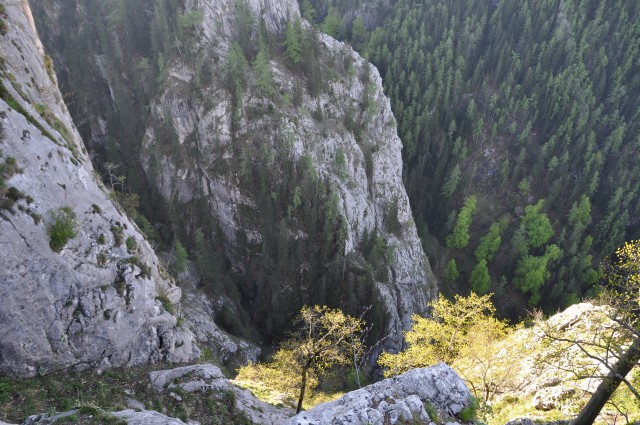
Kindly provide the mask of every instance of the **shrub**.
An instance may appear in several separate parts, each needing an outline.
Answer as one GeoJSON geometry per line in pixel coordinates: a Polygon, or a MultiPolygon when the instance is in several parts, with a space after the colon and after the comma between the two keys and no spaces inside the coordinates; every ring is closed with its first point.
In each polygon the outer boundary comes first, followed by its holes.
{"type": "Polygon", "coordinates": [[[111,227],[111,231],[114,237],[115,246],[121,246],[124,241],[124,236],[122,227],[120,225],[116,225],[111,227]]]}
{"type": "Polygon", "coordinates": [[[137,247],[137,243],[134,237],[133,236],[129,236],[126,240],[126,246],[129,253],[132,253],[137,247]]]}
{"type": "Polygon", "coordinates": [[[479,401],[476,397],[471,397],[470,404],[461,411],[459,415],[460,419],[464,422],[472,422],[476,419],[479,408],[479,401]]]}
{"type": "Polygon", "coordinates": [[[50,212],[51,218],[51,222],[48,227],[47,231],[50,238],[50,246],[53,251],[60,252],[71,238],[77,237],[77,223],[75,214],[72,208],[68,206],[66,206],[50,212]]]}
{"type": "Polygon", "coordinates": [[[139,267],[142,273],[142,276],[148,278],[150,275],[151,269],[147,264],[142,262],[139,257],[135,256],[131,256],[123,261],[123,262],[128,264],[132,264],[139,267]]]}
{"type": "Polygon", "coordinates": [[[156,297],[156,300],[160,301],[164,310],[172,314],[173,314],[173,306],[171,302],[166,295],[160,295],[156,297]]]}

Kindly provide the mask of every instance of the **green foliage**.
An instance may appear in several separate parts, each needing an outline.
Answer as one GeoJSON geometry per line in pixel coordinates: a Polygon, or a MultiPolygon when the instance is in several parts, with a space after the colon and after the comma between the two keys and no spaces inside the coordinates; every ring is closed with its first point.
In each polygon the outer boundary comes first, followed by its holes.
{"type": "Polygon", "coordinates": [[[26,118],[28,122],[35,126],[37,129],[41,131],[43,135],[47,137],[52,141],[57,144],[59,143],[48,130],[47,130],[34,118],[29,114],[15,98],[11,95],[2,82],[0,82],[0,98],[6,102],[10,107],[21,114],[26,118]]]}
{"type": "Polygon", "coordinates": [[[50,221],[47,226],[47,232],[50,239],[50,246],[53,251],[58,252],[62,250],[69,240],[75,238],[77,234],[78,226],[75,213],[70,206],[64,206],[50,212],[50,221]]]}
{"type": "Polygon", "coordinates": [[[302,14],[303,18],[310,22],[310,23],[314,23],[316,19],[317,15],[317,13],[314,7],[309,0],[302,0],[301,5],[302,14]]]}
{"type": "Polygon", "coordinates": [[[296,20],[292,23],[288,21],[285,32],[285,40],[284,44],[285,48],[285,55],[291,65],[297,67],[302,64],[303,56],[303,32],[301,22],[300,20],[296,20]]]}
{"type": "Polygon", "coordinates": [[[173,314],[174,308],[173,310],[173,305],[166,295],[160,295],[156,297],[156,301],[157,300],[161,303],[164,310],[171,314],[173,314]]]}
{"type": "Polygon", "coordinates": [[[508,223],[506,219],[502,219],[497,223],[493,224],[486,235],[482,237],[475,251],[475,257],[478,262],[484,259],[488,262],[493,260],[495,257],[501,244],[501,235],[507,227],[508,223]]]}
{"type": "Polygon", "coordinates": [[[439,418],[437,409],[431,404],[425,401],[424,406],[425,410],[429,416],[429,418],[433,423],[438,424],[439,422],[439,418]]]}
{"type": "Polygon", "coordinates": [[[385,228],[388,232],[399,236],[402,231],[402,224],[399,219],[398,212],[398,201],[399,200],[395,199],[388,204],[387,215],[384,222],[385,228]]]}
{"type": "Polygon", "coordinates": [[[236,41],[230,47],[225,59],[224,70],[227,83],[227,87],[231,93],[232,99],[233,114],[232,119],[232,127],[235,132],[242,113],[242,107],[244,94],[246,86],[246,72],[248,68],[248,63],[242,48],[236,41]]]}
{"type": "Polygon", "coordinates": [[[140,229],[147,239],[154,241],[158,241],[160,239],[158,235],[156,230],[148,219],[143,215],[139,213],[135,213],[132,217],[140,229]]]}
{"type": "Polygon", "coordinates": [[[480,407],[479,401],[476,397],[471,397],[470,404],[463,409],[459,414],[460,419],[464,422],[467,423],[475,422],[475,420],[477,417],[478,411],[480,407]]]}
{"type": "Polygon", "coordinates": [[[124,242],[124,234],[122,226],[119,224],[113,225],[110,229],[114,238],[114,246],[119,247],[117,246],[121,246],[124,242]]]}
{"type": "Polygon", "coordinates": [[[188,254],[186,250],[179,240],[176,240],[174,247],[174,259],[173,266],[176,271],[180,272],[184,271],[186,266],[186,262],[188,258],[188,254]]]}
{"type": "Polygon", "coordinates": [[[365,324],[362,320],[346,315],[339,310],[316,306],[312,307],[304,306],[296,320],[293,333],[289,339],[283,342],[270,363],[246,366],[239,369],[237,380],[253,380],[260,379],[264,385],[275,388],[292,397],[297,396],[297,412],[301,410],[306,393],[307,387],[311,389],[317,386],[323,374],[334,366],[351,364],[363,355],[362,334],[365,324]]]}
{"type": "Polygon", "coordinates": [[[247,425],[251,424],[245,414],[236,408],[234,396],[228,392],[213,389],[202,393],[188,393],[175,389],[182,399],[178,401],[168,392],[159,392],[154,390],[149,380],[149,372],[167,367],[166,363],[154,366],[132,367],[105,370],[101,375],[91,372],[78,373],[70,371],[43,373],[36,377],[25,379],[13,379],[0,376],[0,407],[3,415],[2,419],[14,423],[19,423],[34,412],[46,412],[50,414],[76,409],[75,418],[79,424],[94,425],[125,425],[127,421],[113,416],[110,412],[122,410],[133,391],[139,399],[145,402],[146,409],[163,410],[169,417],[178,417],[185,422],[195,421],[215,425],[247,425]]]}
{"type": "Polygon", "coordinates": [[[529,179],[526,178],[521,180],[518,184],[518,191],[519,189],[521,195],[524,196],[528,196],[530,191],[530,183],[529,179]]]}
{"type": "Polygon", "coordinates": [[[477,264],[473,270],[470,277],[471,290],[479,295],[483,295],[488,293],[490,289],[491,284],[489,272],[486,259],[481,259],[477,264]]]}
{"type": "Polygon", "coordinates": [[[461,209],[456,221],[453,232],[447,237],[446,242],[448,248],[455,249],[463,249],[468,245],[470,236],[469,233],[469,228],[472,222],[473,215],[476,209],[477,201],[475,196],[470,196],[465,199],[464,205],[461,209]]]}
{"type": "Polygon", "coordinates": [[[180,26],[185,29],[195,27],[203,22],[204,16],[204,11],[196,9],[190,12],[178,16],[178,21],[180,26]]]}
{"type": "Polygon", "coordinates": [[[129,236],[126,240],[126,246],[129,253],[130,253],[134,252],[137,248],[137,243],[136,239],[132,236],[129,236]]]}
{"type": "Polygon", "coordinates": [[[459,277],[459,273],[455,259],[450,259],[447,264],[446,267],[444,274],[444,278],[446,282],[452,283],[459,277]]]}
{"type": "Polygon", "coordinates": [[[331,7],[329,11],[324,20],[321,26],[322,31],[327,34],[337,39],[341,38],[342,30],[342,21],[340,17],[338,9],[331,7]]]}
{"type": "Polygon", "coordinates": [[[540,200],[536,205],[530,205],[525,208],[525,213],[522,219],[521,226],[526,235],[527,245],[531,248],[539,248],[546,244],[553,235],[554,232],[547,215],[539,212],[544,204],[544,200],[540,200]]]}
{"type": "Polygon", "coordinates": [[[489,295],[481,296],[473,293],[467,298],[456,295],[453,302],[441,297],[436,301],[430,303],[432,317],[424,318],[414,315],[412,329],[404,334],[408,346],[405,350],[397,354],[385,352],[380,356],[378,363],[386,369],[385,376],[393,376],[404,372],[412,368],[430,366],[440,361],[452,364],[456,359],[474,352],[479,352],[488,346],[489,340],[494,342],[503,338],[510,331],[507,324],[494,318],[495,308],[491,302],[489,295]]]}
{"type": "Polygon", "coordinates": [[[253,70],[255,77],[255,84],[262,95],[269,98],[273,98],[276,93],[276,89],[271,70],[269,61],[268,50],[265,43],[261,43],[257,54],[253,64],[253,70]]]}
{"type": "Polygon", "coordinates": [[[338,148],[335,155],[335,163],[337,170],[337,175],[343,180],[347,180],[348,176],[346,165],[346,156],[343,149],[338,148]]]}
{"type": "Polygon", "coordinates": [[[96,259],[97,264],[102,267],[103,267],[106,265],[107,261],[107,254],[103,251],[101,251],[101,252],[97,254],[96,259]]]}
{"type": "Polygon", "coordinates": [[[253,34],[256,20],[252,9],[246,0],[235,0],[234,23],[234,39],[241,47],[245,56],[250,59],[255,55],[255,46],[253,34]]]}
{"type": "MultiPolygon", "coordinates": [[[[476,217],[478,229],[490,225],[506,214],[510,215],[497,255],[500,261],[490,262],[491,275],[512,276],[519,257],[525,254],[540,255],[551,239],[544,219],[539,221],[530,246],[527,233],[518,235],[520,242],[510,250],[504,242],[511,239],[521,225],[513,212],[529,197],[546,198],[544,213],[555,231],[557,245],[565,254],[547,285],[543,307],[553,310],[562,305],[563,294],[574,292],[582,296],[591,288],[582,281],[586,260],[605,256],[624,240],[638,236],[638,224],[628,225],[637,215],[640,191],[636,190],[639,159],[637,145],[640,123],[637,118],[640,98],[627,98],[628,93],[640,92],[640,82],[632,70],[640,55],[637,42],[640,30],[633,17],[638,15],[638,6],[632,2],[616,0],[605,5],[594,0],[564,2],[560,13],[557,2],[538,3],[528,0],[518,3],[432,0],[418,4],[408,0],[402,0],[374,5],[364,17],[372,33],[366,47],[350,41],[379,68],[398,123],[398,132],[403,142],[404,178],[418,228],[427,230],[442,243],[447,241],[449,211],[459,207],[459,191],[463,181],[466,195],[482,196],[491,205],[476,217]],[[569,211],[580,204],[590,206],[593,223],[586,221],[576,227],[569,211]],[[594,242],[588,251],[580,252],[581,240],[590,233],[594,242]]],[[[343,30],[342,21],[347,22],[362,11],[360,2],[332,1],[312,1],[327,33],[348,39],[354,34],[343,30]]],[[[460,254],[469,256],[471,248],[460,254]]]]}
{"type": "Polygon", "coordinates": [[[45,54],[44,62],[46,70],[52,82],[55,81],[55,72],[52,58],[47,54],[45,54]]]}
{"type": "Polygon", "coordinates": [[[557,245],[548,245],[544,256],[536,256],[528,255],[519,260],[515,271],[515,275],[513,280],[515,287],[526,293],[530,293],[529,303],[536,306],[540,301],[540,289],[545,282],[550,276],[548,269],[549,262],[558,260],[561,256],[561,252],[557,245]]]}
{"type": "Polygon", "coordinates": [[[359,15],[354,19],[352,23],[350,40],[354,49],[359,50],[363,49],[367,45],[368,41],[368,33],[365,27],[364,23],[364,19],[359,15]]]}
{"type": "Polygon", "coordinates": [[[440,194],[446,198],[450,198],[454,193],[458,187],[461,179],[461,173],[460,168],[458,164],[456,164],[443,184],[441,190],[440,194]]]}

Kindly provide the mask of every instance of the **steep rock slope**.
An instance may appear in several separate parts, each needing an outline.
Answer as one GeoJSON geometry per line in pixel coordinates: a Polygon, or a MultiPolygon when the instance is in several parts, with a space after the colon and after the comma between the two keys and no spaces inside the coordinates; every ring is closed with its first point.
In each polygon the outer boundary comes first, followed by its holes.
{"type": "Polygon", "coordinates": [[[0,36],[1,77],[0,123],[3,129],[0,145],[2,169],[0,191],[0,346],[0,372],[18,376],[30,376],[56,369],[131,365],[163,360],[186,361],[198,356],[198,348],[192,344],[192,334],[176,327],[176,319],[156,297],[175,304],[181,299],[180,290],[162,270],[154,253],[137,228],[111,201],[104,188],[97,182],[85,149],[63,101],[50,63],[37,36],[27,0],[3,5],[4,34],[0,36]],[[77,223],[57,233],[54,225],[77,223]]]}
{"type": "Polygon", "coordinates": [[[159,194],[176,233],[197,251],[197,229],[202,229],[207,247],[194,253],[203,269],[225,264],[202,278],[218,296],[226,293],[229,299],[248,311],[254,324],[266,335],[279,335],[301,305],[314,303],[338,306],[357,316],[370,304],[369,318],[392,337],[385,342],[389,348],[400,347],[402,329],[409,326],[411,313],[424,313],[427,302],[435,296],[436,285],[418,239],[401,177],[401,144],[377,70],[344,45],[299,23],[299,10],[295,1],[167,1],[126,11],[129,3],[115,4],[126,12],[108,16],[126,27],[128,16],[147,13],[153,55],[141,48],[126,39],[133,31],[114,30],[106,23],[99,23],[100,14],[86,15],[98,6],[88,0],[73,9],[56,1],[35,5],[58,64],[67,78],[82,70],[102,92],[76,96],[76,118],[97,150],[128,149],[119,141],[114,141],[114,123],[130,121],[126,115],[133,98],[149,96],[148,125],[129,134],[137,148],[132,149],[145,172],[145,178],[159,194]],[[87,59],[70,60],[69,45],[72,40],[64,34],[69,26],[78,25],[78,33],[85,34],[92,25],[101,33],[100,42],[87,43],[87,59]],[[118,59],[109,53],[128,52],[138,65],[116,73],[118,59]],[[96,105],[106,92],[114,104],[96,105]],[[162,32],[156,29],[173,19],[179,22],[162,32]],[[147,79],[143,80],[137,69],[147,70],[147,79]],[[117,49],[107,43],[112,37],[117,41],[117,49]],[[219,255],[212,259],[202,253],[209,251],[219,255]]]}
{"type": "MultiPolygon", "coordinates": [[[[198,62],[185,64],[183,58],[169,65],[167,87],[152,105],[152,123],[145,133],[141,158],[145,171],[167,200],[179,204],[204,203],[222,235],[225,251],[233,266],[244,271],[258,255],[264,255],[265,228],[270,225],[262,216],[264,208],[281,206],[286,212],[276,217],[287,222],[283,227],[297,239],[307,239],[316,244],[322,243],[310,230],[305,213],[295,211],[323,207],[315,204],[314,194],[306,192],[304,172],[317,173],[317,180],[325,182],[329,198],[334,198],[338,214],[324,227],[335,225],[335,235],[344,230],[344,238],[335,246],[344,257],[364,255],[363,239],[376,232],[392,250],[386,260],[390,273],[376,282],[388,315],[389,327],[396,338],[408,324],[411,313],[424,311],[425,305],[434,295],[434,282],[429,278],[428,267],[413,225],[407,197],[401,182],[401,147],[388,101],[384,96],[377,71],[348,47],[322,34],[311,34],[313,48],[317,48],[316,66],[328,72],[343,67],[345,74],[336,77],[318,75],[306,76],[288,66],[285,59],[272,56],[268,64],[276,91],[294,97],[289,104],[277,94],[266,95],[257,81],[257,71],[231,77],[245,80],[245,88],[239,98],[229,87],[225,69],[234,53],[229,48],[234,39],[234,26],[229,27],[225,19],[233,15],[233,2],[206,2],[204,9],[203,30],[194,47],[198,62]],[[213,63],[219,62],[208,84],[200,84],[201,93],[195,97],[190,90],[197,77],[194,71],[203,63],[213,63]],[[326,85],[313,94],[304,88],[310,78],[327,79],[326,85]],[[158,135],[159,123],[168,123],[176,137],[169,142],[158,135]],[[275,194],[271,202],[260,200],[265,189],[275,194]],[[224,31],[211,35],[205,28],[223,27],[224,31]],[[258,180],[266,174],[270,181],[266,184],[258,180]]],[[[271,296],[292,300],[297,305],[319,301],[304,270],[314,265],[300,264],[299,293],[292,296],[289,285],[271,285],[271,296]]],[[[250,3],[256,22],[261,12],[266,26],[298,17],[294,1],[283,7],[268,8],[258,3],[250,3]]]]}

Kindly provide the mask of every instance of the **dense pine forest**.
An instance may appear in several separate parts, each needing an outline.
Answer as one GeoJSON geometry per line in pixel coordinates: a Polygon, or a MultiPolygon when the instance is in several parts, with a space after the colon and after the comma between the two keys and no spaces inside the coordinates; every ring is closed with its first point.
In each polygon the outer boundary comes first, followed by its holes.
{"type": "Polygon", "coordinates": [[[396,117],[404,149],[404,177],[423,244],[445,292],[495,292],[501,312],[516,317],[527,304],[552,310],[589,296],[598,280],[601,261],[626,239],[637,237],[640,227],[638,150],[640,146],[639,69],[640,23],[637,19],[640,6],[636,1],[548,0],[542,2],[405,0],[373,3],[313,0],[300,1],[305,16],[327,32],[349,42],[380,69],[396,117]]]}

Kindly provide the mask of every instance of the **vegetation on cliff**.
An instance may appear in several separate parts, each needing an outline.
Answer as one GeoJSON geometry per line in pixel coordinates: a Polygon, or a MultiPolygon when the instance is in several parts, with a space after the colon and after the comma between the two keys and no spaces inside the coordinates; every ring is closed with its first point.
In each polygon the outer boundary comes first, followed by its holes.
{"type": "Polygon", "coordinates": [[[500,313],[517,317],[528,304],[550,311],[578,301],[598,280],[596,259],[606,256],[625,240],[638,236],[639,176],[637,137],[640,127],[637,69],[640,56],[638,4],[622,0],[605,3],[589,0],[534,2],[433,0],[384,2],[326,0],[300,1],[305,16],[336,36],[348,40],[380,69],[404,145],[404,177],[423,244],[439,275],[452,277],[445,267],[454,258],[459,274],[444,291],[448,293],[463,293],[470,285],[470,275],[482,260],[472,261],[472,254],[489,234],[495,235],[494,223],[504,222],[493,258],[487,260],[492,292],[496,293],[500,313]],[[458,212],[470,196],[476,196],[478,207],[469,224],[469,242],[459,239],[458,212]],[[536,276],[524,279],[530,270],[536,276]]]}

